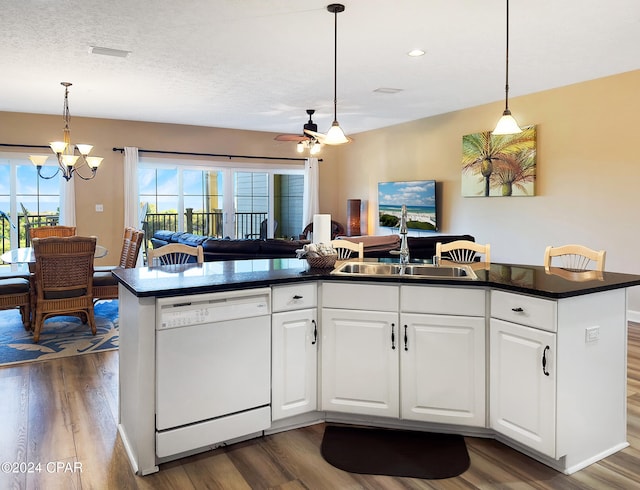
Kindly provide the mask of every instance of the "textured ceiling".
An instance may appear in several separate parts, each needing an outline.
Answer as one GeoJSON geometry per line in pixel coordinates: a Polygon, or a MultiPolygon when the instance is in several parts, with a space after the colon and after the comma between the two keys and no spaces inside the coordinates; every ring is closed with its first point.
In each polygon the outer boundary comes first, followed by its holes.
{"type": "MultiPolygon", "coordinates": [[[[71,115],[294,133],[301,132],[308,108],[316,109],[315,121],[324,133],[332,122],[334,16],[326,11],[327,0],[153,0],[0,0],[0,63],[0,111],[61,114],[63,96],[61,81],[71,81],[70,104],[71,115]],[[88,52],[91,45],[131,51],[127,58],[101,56],[88,52]]],[[[505,55],[505,0],[345,0],[346,11],[338,15],[338,119],[346,132],[350,134],[504,99],[505,55]],[[421,47],[427,54],[410,59],[405,52],[421,47]],[[402,89],[394,94],[374,92],[380,88],[402,89]]],[[[512,97],[640,68],[640,0],[512,0],[510,8],[510,93],[512,97]]]]}

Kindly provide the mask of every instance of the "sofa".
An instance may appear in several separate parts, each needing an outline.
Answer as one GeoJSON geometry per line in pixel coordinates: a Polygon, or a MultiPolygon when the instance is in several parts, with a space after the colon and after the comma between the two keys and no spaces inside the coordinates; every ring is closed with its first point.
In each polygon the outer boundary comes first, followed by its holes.
{"type": "MultiPolygon", "coordinates": [[[[224,239],[188,233],[165,230],[157,230],[151,238],[152,246],[156,249],[169,243],[181,243],[193,246],[203,245],[204,261],[232,260],[264,258],[296,258],[296,251],[311,242],[307,240],[257,239],[224,239]]],[[[373,236],[339,237],[354,242],[364,242],[364,256],[372,258],[388,258],[393,256],[390,251],[400,249],[400,235],[379,235],[373,236]]],[[[457,240],[464,240],[475,241],[472,235],[434,235],[433,236],[407,237],[411,258],[429,259],[435,255],[436,242],[446,243],[457,240]]]]}

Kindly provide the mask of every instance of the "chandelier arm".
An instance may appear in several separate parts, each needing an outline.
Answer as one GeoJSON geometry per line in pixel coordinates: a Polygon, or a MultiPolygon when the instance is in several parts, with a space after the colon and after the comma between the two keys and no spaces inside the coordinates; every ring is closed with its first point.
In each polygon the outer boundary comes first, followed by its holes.
{"type": "Polygon", "coordinates": [[[48,176],[42,175],[41,171],[43,166],[41,165],[39,165],[35,168],[37,168],[37,173],[40,178],[47,180],[51,179],[58,175],[59,171],[60,173],[60,168],[57,168],[55,172],[50,176],[48,176]]]}

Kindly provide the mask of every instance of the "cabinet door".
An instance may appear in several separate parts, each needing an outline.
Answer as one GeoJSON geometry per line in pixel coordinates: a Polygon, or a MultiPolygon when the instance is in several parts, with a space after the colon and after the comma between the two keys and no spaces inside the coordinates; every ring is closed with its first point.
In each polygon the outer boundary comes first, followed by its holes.
{"type": "Polygon", "coordinates": [[[394,312],[358,311],[324,308],[322,312],[322,410],[391,417],[399,417],[399,356],[398,314],[394,312]]]}
{"type": "Polygon", "coordinates": [[[556,371],[555,366],[556,334],[492,318],[490,328],[490,425],[496,431],[537,451],[555,458],[556,408],[556,371]]]}
{"type": "Polygon", "coordinates": [[[272,421],[316,410],[317,406],[317,347],[318,333],[316,317],[316,308],[272,314],[272,421]]]}
{"type": "Polygon", "coordinates": [[[472,317],[419,314],[401,314],[401,411],[403,419],[486,427],[485,356],[485,317],[472,317]]]}

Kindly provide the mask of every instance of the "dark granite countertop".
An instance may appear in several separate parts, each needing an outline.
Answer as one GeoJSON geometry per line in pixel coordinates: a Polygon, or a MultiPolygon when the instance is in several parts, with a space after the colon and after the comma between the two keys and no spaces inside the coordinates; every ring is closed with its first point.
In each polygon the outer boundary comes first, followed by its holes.
{"type": "Polygon", "coordinates": [[[563,298],[640,285],[640,275],[606,272],[589,271],[585,273],[577,273],[558,268],[552,268],[547,272],[543,266],[492,263],[489,269],[475,269],[478,280],[444,279],[418,279],[399,276],[375,278],[369,277],[348,277],[331,275],[329,270],[307,270],[306,261],[295,259],[258,259],[246,260],[209,262],[199,265],[162,266],[149,268],[121,269],[114,272],[114,277],[137,297],[163,297],[261,287],[310,280],[334,280],[358,282],[378,282],[412,284],[453,285],[468,287],[488,287],[554,299],[563,298]]]}

